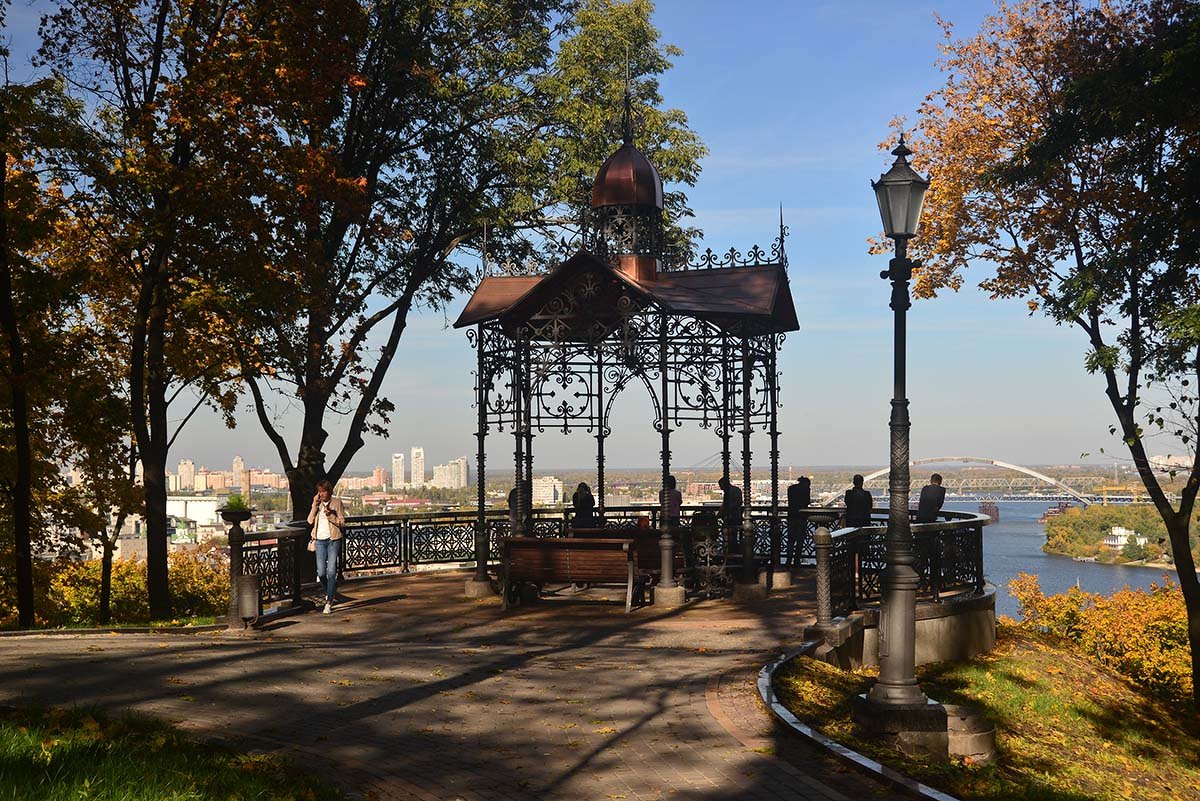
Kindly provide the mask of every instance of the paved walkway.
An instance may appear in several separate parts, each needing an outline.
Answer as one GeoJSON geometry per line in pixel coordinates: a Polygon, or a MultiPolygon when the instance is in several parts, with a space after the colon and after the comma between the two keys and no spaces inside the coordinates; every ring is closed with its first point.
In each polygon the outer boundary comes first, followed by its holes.
{"type": "Polygon", "coordinates": [[[39,636],[4,639],[0,665],[0,704],[88,705],[135,709],[244,748],[283,752],[368,798],[389,799],[853,799],[892,798],[890,790],[837,764],[787,731],[778,730],[759,703],[753,681],[761,665],[780,648],[795,644],[811,613],[811,598],[800,588],[753,605],[703,601],[666,614],[649,607],[626,616],[618,605],[565,596],[502,613],[497,600],[461,600],[462,573],[364,579],[343,586],[348,600],[332,615],[308,614],[278,621],[265,630],[246,634],[39,636]]]}

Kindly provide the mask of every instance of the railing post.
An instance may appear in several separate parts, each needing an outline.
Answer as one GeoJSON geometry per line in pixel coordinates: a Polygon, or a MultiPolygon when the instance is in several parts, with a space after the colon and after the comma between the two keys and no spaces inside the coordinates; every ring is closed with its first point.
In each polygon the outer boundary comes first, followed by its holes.
{"type": "Polygon", "coordinates": [[[412,549],[411,534],[411,522],[406,519],[400,521],[399,536],[399,543],[403,573],[410,573],[410,566],[412,549]]]}
{"type": "Polygon", "coordinates": [[[983,523],[977,523],[971,526],[971,532],[972,546],[974,550],[974,565],[975,591],[978,595],[984,591],[984,560],[982,534],[983,528],[983,523]]]}
{"type": "Polygon", "coordinates": [[[239,586],[243,565],[243,550],[245,539],[245,534],[239,523],[234,521],[228,533],[228,541],[230,549],[230,593],[227,620],[227,627],[240,629],[244,627],[240,616],[239,603],[239,586]]]}
{"type": "Polygon", "coordinates": [[[942,557],[943,545],[942,536],[939,532],[932,536],[925,535],[925,546],[928,552],[927,567],[930,574],[929,581],[934,602],[940,602],[942,593],[942,557]]]}
{"type": "Polygon", "coordinates": [[[286,538],[291,548],[292,564],[291,586],[292,606],[300,606],[303,602],[301,591],[300,568],[300,564],[301,554],[304,552],[301,543],[302,537],[296,536],[286,538]]]}
{"type": "Polygon", "coordinates": [[[827,527],[819,526],[814,533],[814,543],[816,566],[817,620],[817,626],[828,626],[832,624],[830,567],[830,559],[832,547],[832,535],[827,527]]]}

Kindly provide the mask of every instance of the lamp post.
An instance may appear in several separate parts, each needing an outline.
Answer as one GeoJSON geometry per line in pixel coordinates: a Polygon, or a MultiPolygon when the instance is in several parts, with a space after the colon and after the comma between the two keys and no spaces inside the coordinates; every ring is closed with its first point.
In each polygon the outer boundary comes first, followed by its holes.
{"type": "Polygon", "coordinates": [[[894,388],[890,419],[890,466],[889,487],[890,501],[878,636],[879,678],[868,694],[869,703],[887,706],[925,706],[927,700],[915,678],[915,608],[918,583],[909,518],[909,442],[910,422],[906,392],[906,312],[910,306],[909,285],[915,264],[907,256],[907,241],[916,234],[924,196],[930,183],[908,165],[907,157],[912,154],[901,137],[898,145],[892,152],[896,159],[889,171],[872,184],[878,203],[885,234],[895,242],[895,256],[880,277],[892,281],[891,308],[894,313],[894,388]]]}

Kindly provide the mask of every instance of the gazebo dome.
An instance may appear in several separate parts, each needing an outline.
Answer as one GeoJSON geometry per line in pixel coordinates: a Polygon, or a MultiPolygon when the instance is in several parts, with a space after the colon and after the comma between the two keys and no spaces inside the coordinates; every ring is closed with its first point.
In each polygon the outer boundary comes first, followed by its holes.
{"type": "Polygon", "coordinates": [[[650,160],[627,138],[620,148],[608,158],[597,174],[592,191],[591,206],[595,209],[610,206],[647,206],[663,209],[663,186],[661,178],[650,160]]]}

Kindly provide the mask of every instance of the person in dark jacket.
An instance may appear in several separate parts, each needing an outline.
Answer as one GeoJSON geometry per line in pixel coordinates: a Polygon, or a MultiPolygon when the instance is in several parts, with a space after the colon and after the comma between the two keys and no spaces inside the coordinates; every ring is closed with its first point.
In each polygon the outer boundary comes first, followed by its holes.
{"type": "Polygon", "coordinates": [[[942,485],[943,477],[935,472],[930,479],[930,483],[924,486],[920,492],[916,522],[921,523],[928,523],[935,522],[944,502],[946,491],[942,485]]]}
{"type": "Polygon", "coordinates": [[[572,523],[574,527],[589,528],[598,526],[595,514],[595,500],[588,485],[582,481],[573,494],[572,499],[573,514],[572,523]]]}
{"type": "Polygon", "coordinates": [[[808,516],[805,511],[811,504],[811,480],[805,476],[800,476],[787,490],[787,520],[788,536],[786,557],[789,566],[794,566],[800,544],[806,534],[808,526],[808,516]]]}
{"type": "Polygon", "coordinates": [[[728,477],[722,477],[717,484],[723,491],[721,514],[727,533],[727,545],[729,553],[735,553],[739,549],[741,540],[741,530],[743,519],[743,494],[740,488],[731,482],[728,477]]]}
{"type": "Polygon", "coordinates": [[[860,474],[855,474],[853,478],[853,487],[845,492],[844,501],[846,510],[845,517],[845,523],[847,527],[863,527],[871,525],[870,514],[873,508],[873,495],[863,487],[864,477],[860,474]]]}

